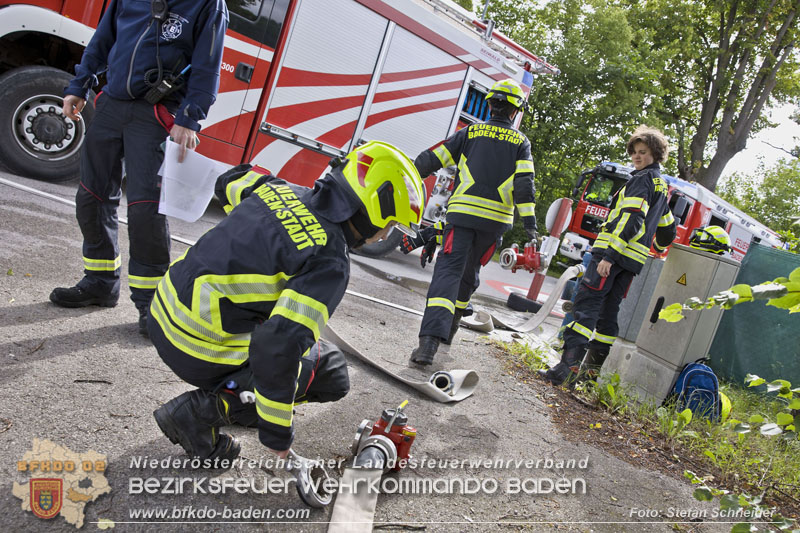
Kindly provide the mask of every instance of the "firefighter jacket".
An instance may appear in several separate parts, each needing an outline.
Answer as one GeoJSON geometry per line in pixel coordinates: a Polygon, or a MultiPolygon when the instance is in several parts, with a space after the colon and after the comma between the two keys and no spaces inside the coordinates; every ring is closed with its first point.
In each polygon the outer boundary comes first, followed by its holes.
{"type": "Polygon", "coordinates": [[[344,295],[349,279],[349,262],[346,238],[341,225],[326,218],[309,205],[318,191],[286,182],[259,169],[247,170],[245,165],[218,178],[217,193],[229,216],[205,234],[181,257],[173,263],[157,288],[151,311],[170,343],[189,356],[208,363],[230,366],[231,373],[248,362],[254,376],[260,441],[266,446],[276,450],[287,450],[293,441],[292,414],[301,359],[319,338],[330,316],[344,295]]]}
{"type": "Polygon", "coordinates": [[[187,65],[192,65],[184,76],[185,83],[177,92],[169,97],[177,104],[176,124],[199,131],[198,121],[204,119],[217,94],[224,38],[228,21],[228,12],[224,0],[169,0],[167,18],[159,23],[151,14],[151,2],[147,0],[111,0],[76,69],[76,76],[65,90],[65,95],[73,95],[87,99],[90,90],[98,84],[97,74],[105,72],[108,84],[102,90],[115,99],[128,100],[142,98],[157,80],[159,61],[164,75],[180,73],[187,65]]]}
{"type": "Polygon", "coordinates": [[[661,176],[659,164],[655,163],[633,173],[631,178],[618,194],[615,202],[592,248],[592,254],[601,254],[607,260],[638,275],[648,256],[652,244],[658,253],[664,251],[674,238],[676,233],[674,220],[668,204],[668,184],[661,176]]]}
{"type": "Polygon", "coordinates": [[[515,129],[509,119],[492,117],[488,122],[472,124],[460,130],[435,149],[422,152],[414,162],[421,176],[425,177],[443,167],[457,166],[457,170],[453,193],[448,202],[446,219],[448,223],[488,231],[505,232],[512,224],[515,204],[526,229],[535,229],[534,198],[534,171],[529,140],[522,133],[515,129]]]}

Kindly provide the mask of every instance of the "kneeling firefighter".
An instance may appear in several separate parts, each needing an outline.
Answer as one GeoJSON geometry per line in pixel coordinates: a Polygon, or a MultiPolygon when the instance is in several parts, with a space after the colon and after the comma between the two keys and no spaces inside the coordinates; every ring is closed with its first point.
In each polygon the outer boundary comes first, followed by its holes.
{"type": "Polygon", "coordinates": [[[389,144],[373,141],[354,149],[343,161],[333,160],[332,169],[310,189],[281,180],[267,171],[244,164],[219,177],[215,192],[229,215],[172,264],[159,285],[149,311],[148,332],[162,359],[181,379],[199,388],[179,395],[153,412],[162,433],[193,457],[235,459],[241,448],[236,438],[218,432],[219,427],[233,423],[258,427],[260,442],[280,457],[286,457],[294,438],[293,407],[295,403],[336,401],[349,392],[348,373],[342,352],[331,345],[320,343],[320,334],[343,296],[349,280],[349,250],[384,237],[393,226],[412,234],[420,221],[425,195],[424,185],[410,158],[389,144]]]}

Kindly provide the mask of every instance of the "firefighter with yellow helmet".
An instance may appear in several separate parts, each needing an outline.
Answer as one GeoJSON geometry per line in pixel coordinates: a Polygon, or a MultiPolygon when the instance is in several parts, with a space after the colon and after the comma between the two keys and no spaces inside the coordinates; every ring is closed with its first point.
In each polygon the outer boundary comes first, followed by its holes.
{"type": "Polygon", "coordinates": [[[393,226],[411,234],[420,221],[426,195],[424,186],[411,159],[390,144],[374,141],[355,149],[310,189],[283,180],[258,167],[243,164],[218,178],[215,192],[229,215],[172,264],[159,285],[149,311],[148,332],[162,359],[180,378],[197,388],[168,401],[153,413],[162,432],[190,455],[206,459],[235,459],[241,448],[236,439],[217,430],[232,423],[258,427],[260,442],[284,458],[294,439],[292,416],[295,403],[336,401],[350,390],[345,358],[338,349],[321,341],[320,334],[343,296],[349,280],[348,250],[384,237],[393,226]]]}
{"type": "MultiPolygon", "coordinates": [[[[448,202],[445,225],[442,232],[442,246],[427,295],[426,306],[419,334],[419,346],[412,352],[411,363],[424,366],[432,363],[440,343],[450,344],[458,329],[460,321],[479,282],[479,270],[490,260],[503,234],[513,223],[515,206],[522,218],[524,227],[531,239],[538,237],[534,209],[534,170],[529,139],[514,127],[513,120],[525,104],[525,95],[519,85],[511,79],[496,82],[486,96],[491,112],[491,118],[483,123],[472,124],[460,130],[433,150],[425,150],[413,161],[421,176],[426,176],[443,167],[457,166],[453,193],[448,202]]],[[[401,249],[405,254],[418,245],[428,244],[424,235],[405,239],[401,249]]],[[[432,255],[431,246],[425,246],[425,253],[432,255]]]]}

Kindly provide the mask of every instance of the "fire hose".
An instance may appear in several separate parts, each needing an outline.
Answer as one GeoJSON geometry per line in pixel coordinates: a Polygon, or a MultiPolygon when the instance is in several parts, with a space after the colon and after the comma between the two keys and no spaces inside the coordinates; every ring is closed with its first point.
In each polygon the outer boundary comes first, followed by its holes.
{"type": "Polygon", "coordinates": [[[411,456],[409,452],[417,434],[416,430],[407,423],[408,419],[403,410],[408,403],[404,401],[398,408],[384,410],[379,420],[374,423],[367,419],[363,420],[359,426],[351,450],[355,457],[352,468],[346,468],[339,486],[344,487],[352,487],[352,490],[339,492],[331,516],[328,533],[371,533],[378,493],[368,488],[375,486],[383,474],[393,471],[400,471],[411,456]]]}
{"type": "Polygon", "coordinates": [[[336,484],[321,463],[307,459],[298,455],[291,448],[287,457],[286,470],[296,478],[296,487],[301,500],[307,505],[313,508],[322,508],[332,503],[333,495],[328,489],[336,484]]]}

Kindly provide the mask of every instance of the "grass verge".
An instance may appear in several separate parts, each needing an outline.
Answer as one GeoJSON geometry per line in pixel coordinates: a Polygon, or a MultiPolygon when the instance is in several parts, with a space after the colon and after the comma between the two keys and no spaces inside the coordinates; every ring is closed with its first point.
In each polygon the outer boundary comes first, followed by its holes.
{"type": "MultiPolygon", "coordinates": [[[[630,389],[620,382],[619,376],[612,374],[580,385],[573,391],[561,390],[562,394],[570,399],[575,409],[595,410],[582,417],[572,413],[568,417],[582,426],[580,431],[592,432],[595,437],[601,431],[608,436],[607,443],[615,448],[616,454],[627,459],[651,455],[651,461],[633,461],[648,467],[660,467],[666,458],[676,467],[663,469],[675,475],[683,469],[683,475],[702,487],[695,491],[695,496],[709,494],[722,497],[722,505],[740,497],[742,506],[756,500],[758,505],[774,506],[784,517],[800,518],[800,441],[794,431],[767,437],[746,422],[755,420],[774,421],[787,405],[773,396],[758,393],[739,384],[721,383],[721,389],[731,400],[732,407],[729,419],[721,423],[715,423],[676,411],[675,407],[636,401],[630,389]],[[622,443],[630,443],[630,449],[619,451],[622,443]],[[709,493],[705,487],[713,487],[709,493]]],[[[508,362],[507,370],[523,382],[537,382],[536,387],[550,387],[535,379],[536,371],[546,367],[544,352],[519,343],[496,343],[508,362]]],[[[560,410],[570,400],[563,398],[560,410]]]]}

